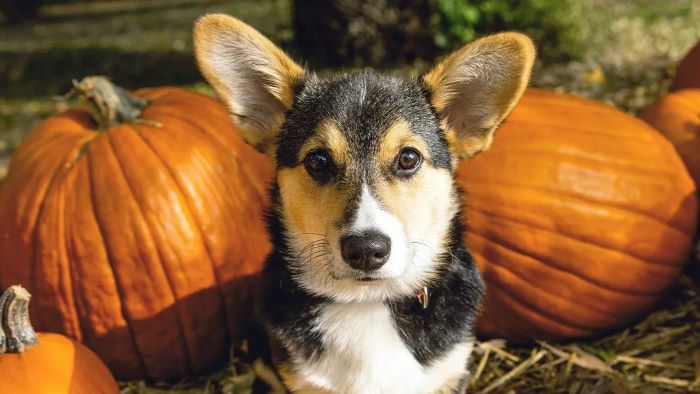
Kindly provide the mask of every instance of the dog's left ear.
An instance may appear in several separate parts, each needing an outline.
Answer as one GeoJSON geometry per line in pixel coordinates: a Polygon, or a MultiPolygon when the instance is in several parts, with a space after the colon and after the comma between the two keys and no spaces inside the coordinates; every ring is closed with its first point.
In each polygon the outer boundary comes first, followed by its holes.
{"type": "Polygon", "coordinates": [[[284,121],[285,113],[292,105],[294,97],[294,85],[303,79],[305,72],[280,49],[252,27],[235,18],[220,14],[211,14],[198,19],[194,29],[194,40],[195,54],[200,70],[209,83],[213,86],[219,96],[227,105],[232,115],[234,125],[245,140],[259,150],[267,153],[273,145],[279,128],[284,121]]]}
{"type": "Polygon", "coordinates": [[[535,48],[531,40],[524,34],[509,32],[485,37],[466,45],[448,56],[422,78],[430,88],[432,104],[441,117],[452,147],[461,158],[469,158],[487,149],[491,144],[495,130],[518,102],[528,83],[535,57],[535,48]]]}

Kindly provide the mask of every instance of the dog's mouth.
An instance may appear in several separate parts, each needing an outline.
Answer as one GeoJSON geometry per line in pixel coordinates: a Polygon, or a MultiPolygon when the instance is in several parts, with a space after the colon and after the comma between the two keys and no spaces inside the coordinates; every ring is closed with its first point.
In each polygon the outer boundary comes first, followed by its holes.
{"type": "Polygon", "coordinates": [[[365,273],[353,272],[347,272],[339,275],[335,273],[330,273],[330,277],[334,280],[340,281],[345,280],[367,283],[376,282],[389,278],[365,273]]]}
{"type": "Polygon", "coordinates": [[[344,277],[344,279],[362,283],[367,284],[374,282],[379,282],[383,280],[390,279],[380,274],[379,272],[375,273],[371,273],[359,272],[355,271],[344,277]]]}

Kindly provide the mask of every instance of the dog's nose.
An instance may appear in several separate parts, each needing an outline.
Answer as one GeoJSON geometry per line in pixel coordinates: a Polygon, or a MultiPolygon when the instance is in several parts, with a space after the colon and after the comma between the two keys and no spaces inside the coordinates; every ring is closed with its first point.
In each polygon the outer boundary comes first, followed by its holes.
{"type": "Polygon", "coordinates": [[[352,267],[367,272],[378,269],[388,260],[391,249],[391,242],[388,237],[376,231],[369,230],[359,234],[353,234],[344,236],[340,238],[341,250],[341,254],[346,263],[352,267]]]}

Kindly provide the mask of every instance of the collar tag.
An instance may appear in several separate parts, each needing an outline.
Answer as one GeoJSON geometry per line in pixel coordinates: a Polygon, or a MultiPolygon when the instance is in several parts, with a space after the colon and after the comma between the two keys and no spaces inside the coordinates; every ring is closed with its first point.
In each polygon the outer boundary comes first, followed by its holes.
{"type": "Polygon", "coordinates": [[[427,309],[427,308],[429,304],[429,294],[428,289],[425,285],[422,289],[417,292],[417,298],[423,309],[427,309]]]}

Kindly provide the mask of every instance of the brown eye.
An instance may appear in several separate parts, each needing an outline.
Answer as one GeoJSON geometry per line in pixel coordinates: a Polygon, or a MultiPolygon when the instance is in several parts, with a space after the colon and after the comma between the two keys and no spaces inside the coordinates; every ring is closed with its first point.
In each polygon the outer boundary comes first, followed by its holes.
{"type": "Polygon", "coordinates": [[[305,158],[304,163],[305,167],[310,176],[319,182],[326,182],[332,178],[334,170],[334,165],[328,153],[323,150],[318,150],[310,152],[305,158]]]}
{"type": "Polygon", "coordinates": [[[419,153],[415,150],[411,148],[403,148],[399,154],[397,161],[397,173],[400,175],[411,175],[417,170],[421,163],[421,157],[419,153]]]}

